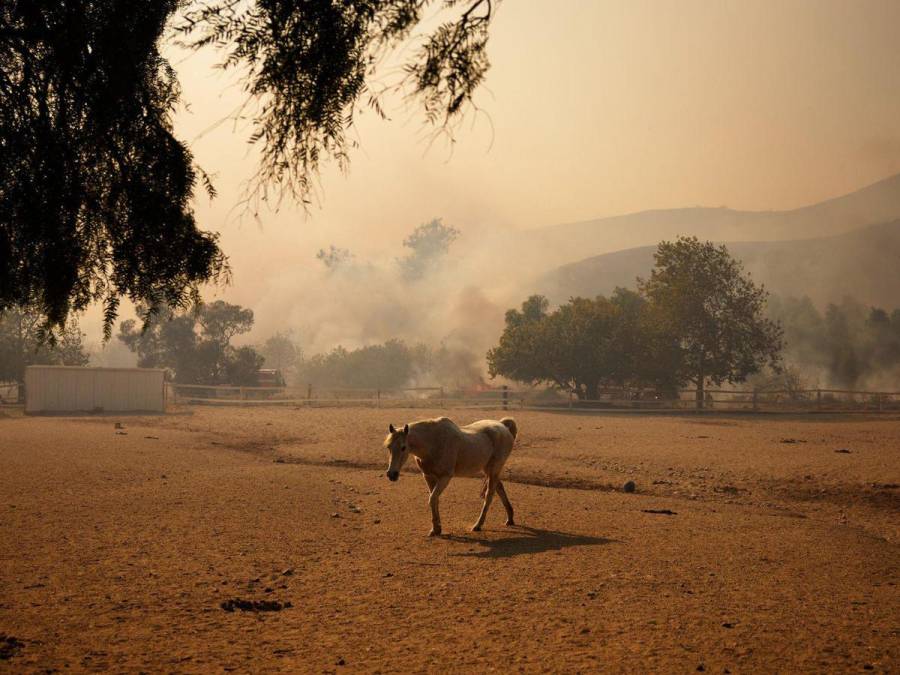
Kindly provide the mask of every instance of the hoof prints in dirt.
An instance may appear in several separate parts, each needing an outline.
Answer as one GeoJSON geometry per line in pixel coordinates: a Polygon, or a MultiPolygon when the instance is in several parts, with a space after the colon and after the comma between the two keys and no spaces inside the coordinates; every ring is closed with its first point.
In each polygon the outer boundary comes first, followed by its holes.
{"type": "Polygon", "coordinates": [[[651,514],[672,515],[677,515],[677,513],[671,510],[667,509],[643,509],[642,512],[651,514]]]}
{"type": "Polygon", "coordinates": [[[24,647],[24,643],[13,636],[9,636],[4,634],[0,634],[0,660],[7,660],[17,655],[20,650],[24,647]]]}
{"type": "Polygon", "coordinates": [[[283,603],[275,600],[246,600],[235,598],[221,603],[221,608],[229,613],[238,610],[245,612],[263,612],[279,611],[293,607],[289,600],[283,603]]]}

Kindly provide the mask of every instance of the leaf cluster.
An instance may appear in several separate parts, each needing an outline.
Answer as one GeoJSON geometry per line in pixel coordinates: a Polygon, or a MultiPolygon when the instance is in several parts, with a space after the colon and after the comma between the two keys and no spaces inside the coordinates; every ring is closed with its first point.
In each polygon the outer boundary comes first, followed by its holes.
{"type": "Polygon", "coordinates": [[[197,285],[224,277],[228,269],[215,235],[197,229],[190,203],[199,177],[189,149],[172,134],[172,112],[180,93],[174,71],[157,49],[168,19],[178,6],[177,0],[152,0],[136,3],[125,0],[11,0],[0,4],[0,314],[15,306],[32,307],[45,317],[45,328],[62,327],[67,316],[95,302],[103,303],[107,338],[123,295],[153,311],[162,305],[185,307],[196,298],[197,285]]]}
{"type": "Polygon", "coordinates": [[[446,131],[462,115],[490,66],[486,52],[488,31],[498,0],[254,0],[223,0],[190,5],[177,27],[183,45],[194,50],[213,45],[223,53],[221,69],[239,69],[248,101],[238,114],[252,119],[251,142],[260,145],[261,165],[250,192],[266,200],[270,185],[304,203],[314,191],[313,180],[325,160],[334,160],[342,169],[348,166],[350,149],[357,144],[350,134],[357,113],[363,104],[385,117],[384,97],[398,91],[423,105],[428,122],[446,131]],[[402,77],[386,84],[381,78],[380,66],[396,49],[409,40],[426,12],[435,5],[446,18],[430,33],[418,36],[411,58],[401,66],[402,77]]]}
{"type": "Polygon", "coordinates": [[[584,398],[594,398],[599,386],[672,386],[664,357],[672,351],[665,348],[672,343],[656,333],[649,306],[643,299],[632,291],[619,288],[611,297],[575,298],[550,313],[548,300],[541,296],[533,296],[524,302],[521,310],[509,310],[506,316],[506,326],[498,345],[487,353],[489,374],[532,384],[545,382],[584,398]]]}
{"type": "Polygon", "coordinates": [[[695,237],[681,237],[673,242],[661,241],[654,256],[655,264],[648,279],[638,279],[639,290],[652,305],[661,330],[679,341],[681,379],[692,380],[701,387],[707,378],[717,385],[726,382],[743,382],[749,374],[757,372],[767,365],[778,369],[783,343],[782,327],[767,316],[766,309],[768,294],[764,287],[756,284],[743,270],[741,263],[732,257],[725,246],[700,241],[695,237]]]}
{"type": "Polygon", "coordinates": [[[253,311],[220,300],[200,306],[195,312],[174,312],[166,308],[154,315],[149,324],[141,327],[133,319],[121,322],[118,338],[132,351],[138,355],[138,366],[170,369],[176,382],[184,384],[211,384],[254,385],[264,358],[252,347],[234,347],[231,343],[232,338],[249,331],[253,324],[253,311]]]}
{"type": "Polygon", "coordinates": [[[44,330],[47,318],[31,309],[14,308],[0,316],[0,382],[23,382],[25,369],[28,365],[86,365],[89,361],[90,356],[84,344],[84,334],[80,331],[77,321],[70,320],[64,327],[54,330],[53,340],[48,340],[44,330]]]}

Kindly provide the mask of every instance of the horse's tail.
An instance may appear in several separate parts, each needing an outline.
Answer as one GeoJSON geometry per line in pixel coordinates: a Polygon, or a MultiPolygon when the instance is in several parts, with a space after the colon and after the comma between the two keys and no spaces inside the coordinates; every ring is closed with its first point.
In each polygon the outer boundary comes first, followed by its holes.
{"type": "Polygon", "coordinates": [[[517,430],[518,430],[516,421],[510,417],[505,417],[500,420],[500,423],[504,425],[509,430],[515,440],[517,436],[517,430]]]}

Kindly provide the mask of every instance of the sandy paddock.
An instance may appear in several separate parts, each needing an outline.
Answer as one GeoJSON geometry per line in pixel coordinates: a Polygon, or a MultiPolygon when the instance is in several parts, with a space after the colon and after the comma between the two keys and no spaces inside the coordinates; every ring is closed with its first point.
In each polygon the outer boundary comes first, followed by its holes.
{"type": "MultiPolygon", "coordinates": [[[[389,421],[400,423],[441,411],[354,409],[194,408],[155,417],[28,418],[0,411],[0,636],[0,670],[237,671],[579,671],[760,672],[896,670],[900,662],[900,419],[884,417],[685,416],[517,413],[521,438],[510,461],[507,485],[520,527],[505,528],[501,505],[495,500],[484,532],[467,531],[479,512],[479,481],[455,478],[441,502],[445,537],[430,540],[424,480],[410,472],[393,485],[384,478],[385,456],[379,446],[389,421]],[[225,611],[221,603],[233,600],[291,603],[280,611],[225,611]],[[626,480],[637,482],[635,495],[620,490],[626,480]]],[[[467,410],[450,413],[461,423],[496,414],[467,410]]]]}

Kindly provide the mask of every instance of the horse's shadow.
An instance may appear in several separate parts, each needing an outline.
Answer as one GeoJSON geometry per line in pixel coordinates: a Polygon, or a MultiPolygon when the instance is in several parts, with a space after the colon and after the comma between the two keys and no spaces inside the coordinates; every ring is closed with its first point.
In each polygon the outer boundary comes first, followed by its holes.
{"type": "Polygon", "coordinates": [[[514,526],[514,530],[520,536],[497,538],[480,538],[473,536],[447,535],[445,539],[462,543],[475,544],[484,548],[483,550],[460,553],[451,553],[450,556],[485,558],[501,558],[540,553],[548,551],[556,551],[575,546],[591,546],[615,543],[615,540],[585,535],[579,535],[524,526],[514,526]]]}

